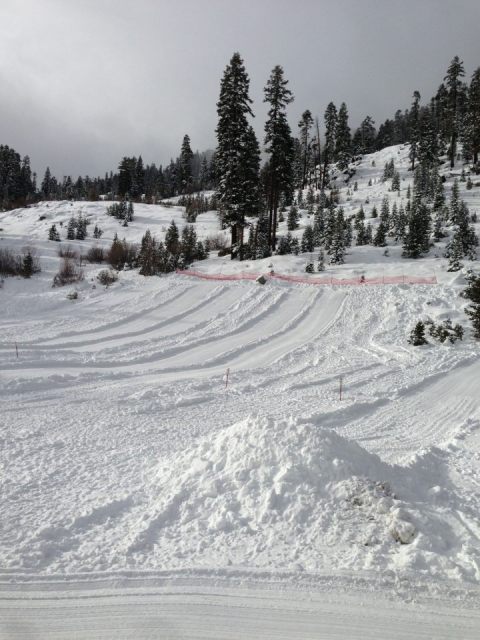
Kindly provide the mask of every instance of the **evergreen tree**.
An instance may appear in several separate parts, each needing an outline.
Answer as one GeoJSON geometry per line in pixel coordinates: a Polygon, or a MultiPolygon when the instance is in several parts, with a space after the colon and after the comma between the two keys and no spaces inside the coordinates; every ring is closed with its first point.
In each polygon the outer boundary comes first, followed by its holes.
{"type": "Polygon", "coordinates": [[[171,223],[166,232],[165,239],[165,245],[166,249],[170,254],[177,255],[179,250],[179,231],[177,226],[172,219],[171,223]]]}
{"type": "Polygon", "coordinates": [[[408,342],[414,346],[420,346],[428,343],[425,336],[425,324],[419,320],[416,324],[410,335],[408,342]]]}
{"type": "Polygon", "coordinates": [[[343,209],[339,207],[334,218],[334,227],[329,249],[330,259],[331,264],[344,264],[345,248],[345,229],[343,209]]]}
{"type": "Polygon", "coordinates": [[[251,189],[251,182],[245,183],[246,166],[251,163],[251,158],[247,157],[251,150],[251,134],[248,122],[248,116],[253,116],[249,94],[249,79],[239,52],[233,54],[229,64],[226,68],[221,82],[220,95],[217,105],[218,123],[216,131],[218,144],[215,156],[215,171],[218,184],[216,195],[224,224],[231,229],[232,259],[238,251],[241,258],[243,243],[243,232],[246,225],[245,217],[248,212],[248,205],[251,189]],[[250,136],[250,144],[247,143],[250,136]]]}
{"type": "Polygon", "coordinates": [[[29,249],[23,257],[22,268],[22,276],[25,278],[29,278],[33,275],[34,271],[34,262],[33,257],[29,249]]]}
{"type": "Polygon", "coordinates": [[[255,254],[254,258],[262,259],[271,256],[271,250],[269,226],[269,221],[262,211],[259,215],[256,227],[256,231],[255,235],[256,239],[255,248],[255,254]]]}
{"type": "Polygon", "coordinates": [[[339,167],[342,171],[346,169],[350,161],[352,152],[352,144],[350,128],[348,122],[348,113],[346,104],[342,101],[338,114],[335,136],[335,155],[339,167]]]}
{"type": "Polygon", "coordinates": [[[192,171],[193,152],[192,152],[190,144],[190,136],[185,135],[182,142],[180,156],[179,169],[180,191],[182,193],[190,193],[192,189],[193,178],[192,171]]]}
{"type": "Polygon", "coordinates": [[[49,240],[60,242],[60,236],[55,224],[54,224],[50,227],[48,237],[49,240]]]}
{"type": "Polygon", "coordinates": [[[333,102],[330,102],[327,107],[324,115],[325,129],[325,141],[323,153],[324,153],[323,179],[322,184],[324,189],[328,183],[328,165],[335,161],[336,137],[336,133],[338,117],[337,110],[333,102]]]}
{"type": "Polygon", "coordinates": [[[471,301],[471,305],[466,310],[467,315],[471,318],[473,329],[473,336],[478,339],[480,339],[480,276],[471,275],[468,279],[468,285],[464,292],[465,297],[471,301]]]}
{"type": "Polygon", "coordinates": [[[96,224],[93,233],[93,237],[96,239],[100,239],[103,234],[103,232],[96,224]]]}
{"type": "Polygon", "coordinates": [[[245,193],[245,210],[247,215],[252,216],[258,215],[260,204],[259,173],[260,173],[260,149],[256,135],[252,126],[249,126],[245,132],[244,151],[243,176],[243,181],[245,193]]]}
{"type": "Polygon", "coordinates": [[[273,70],[264,90],[265,95],[264,99],[270,106],[265,127],[265,140],[266,150],[270,155],[268,166],[269,180],[268,208],[269,212],[269,233],[272,250],[275,250],[276,242],[277,212],[281,196],[285,194],[289,200],[293,191],[293,159],[294,147],[289,124],[286,115],[286,106],[293,101],[293,94],[287,87],[288,81],[284,79],[283,67],[276,65],[273,70]]]}
{"type": "Polygon", "coordinates": [[[410,142],[410,150],[409,155],[411,163],[411,170],[415,171],[415,163],[418,153],[418,147],[420,140],[420,115],[419,117],[420,109],[420,94],[418,91],[414,91],[412,104],[409,116],[410,142]]]}
{"type": "Polygon", "coordinates": [[[462,133],[462,137],[464,148],[464,156],[473,163],[474,167],[478,168],[480,147],[480,66],[474,73],[468,90],[467,109],[464,125],[462,133]]]}
{"type": "Polygon", "coordinates": [[[301,247],[301,252],[313,252],[314,248],[314,233],[312,225],[307,225],[302,236],[301,247]]]}
{"type": "Polygon", "coordinates": [[[76,231],[75,238],[78,240],[83,240],[86,238],[87,234],[87,221],[80,213],[77,219],[76,224],[76,231]]]}
{"type": "Polygon", "coordinates": [[[325,224],[323,208],[320,206],[318,206],[314,216],[314,223],[313,227],[314,237],[314,242],[315,246],[320,245],[323,241],[324,238],[325,224]]]}
{"type": "Polygon", "coordinates": [[[200,182],[200,189],[203,190],[207,189],[210,182],[209,169],[207,158],[208,157],[204,156],[201,163],[199,180],[200,182]]]}
{"type": "Polygon", "coordinates": [[[324,254],[323,250],[320,250],[318,260],[317,267],[317,271],[319,272],[323,272],[325,269],[325,261],[324,254]]]}
{"type": "Polygon", "coordinates": [[[452,60],[447,71],[445,78],[448,99],[447,104],[447,133],[449,141],[448,154],[451,168],[454,167],[457,150],[457,143],[461,126],[461,102],[464,97],[464,90],[461,78],[465,75],[463,63],[456,55],[452,60]]]}
{"type": "Polygon", "coordinates": [[[51,175],[50,168],[47,166],[41,186],[41,191],[44,199],[46,200],[51,199],[54,195],[54,190],[53,185],[54,187],[53,179],[51,175]]]}
{"type": "Polygon", "coordinates": [[[400,174],[396,171],[395,171],[392,179],[391,188],[392,191],[399,191],[400,189],[400,174]]]}
{"type": "Polygon", "coordinates": [[[428,251],[429,245],[430,217],[427,206],[422,201],[413,201],[408,218],[408,230],[405,234],[403,248],[403,256],[410,258],[419,258],[424,253],[428,251]]]}
{"type": "Polygon", "coordinates": [[[378,225],[376,233],[373,242],[374,245],[383,247],[387,245],[386,238],[387,229],[382,219],[379,225],[378,225]]]}
{"type": "Polygon", "coordinates": [[[288,213],[287,222],[287,229],[290,231],[297,229],[299,225],[298,226],[299,218],[299,213],[297,208],[295,205],[291,205],[291,206],[288,213]]]}
{"type": "Polygon", "coordinates": [[[457,229],[455,233],[448,252],[449,262],[447,271],[451,272],[455,272],[461,269],[463,266],[460,261],[463,256],[463,251],[462,240],[460,234],[457,229]]]}
{"type": "Polygon", "coordinates": [[[311,163],[311,153],[310,134],[310,130],[313,125],[313,118],[310,111],[306,110],[302,115],[301,119],[298,124],[299,130],[299,136],[300,150],[299,148],[301,166],[300,173],[301,176],[300,183],[302,190],[308,185],[308,176],[311,163]]]}
{"type": "Polygon", "coordinates": [[[69,220],[67,227],[67,240],[71,240],[75,239],[76,227],[77,225],[74,217],[72,216],[69,220]]]}
{"type": "Polygon", "coordinates": [[[356,131],[352,142],[355,153],[360,154],[370,153],[375,150],[376,130],[374,126],[374,120],[369,116],[367,116],[362,122],[360,126],[356,131]]]}
{"type": "Polygon", "coordinates": [[[152,236],[149,229],[147,229],[141,241],[141,246],[138,258],[138,263],[140,267],[139,275],[150,276],[156,274],[158,270],[157,257],[157,248],[155,239],[152,236]]]}

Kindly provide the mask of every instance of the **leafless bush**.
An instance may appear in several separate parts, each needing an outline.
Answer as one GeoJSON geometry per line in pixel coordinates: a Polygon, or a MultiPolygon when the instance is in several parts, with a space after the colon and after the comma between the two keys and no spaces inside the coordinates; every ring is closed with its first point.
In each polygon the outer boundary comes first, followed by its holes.
{"type": "Polygon", "coordinates": [[[95,246],[90,248],[85,257],[88,262],[93,263],[100,263],[104,262],[105,258],[105,254],[102,247],[95,246]]]}
{"type": "Polygon", "coordinates": [[[64,258],[72,260],[77,260],[79,257],[79,253],[73,248],[69,246],[66,247],[60,246],[58,250],[58,256],[64,258]]]}
{"type": "Polygon", "coordinates": [[[53,287],[63,286],[66,284],[70,284],[81,281],[84,277],[83,270],[76,266],[74,262],[71,258],[63,257],[60,268],[59,272],[55,276],[53,282],[53,287]]]}
{"type": "Polygon", "coordinates": [[[11,250],[7,248],[0,248],[0,274],[3,276],[9,276],[20,275],[22,268],[22,259],[20,255],[16,254],[11,250]]]}
{"type": "Polygon", "coordinates": [[[0,276],[14,276],[19,275],[25,277],[29,277],[34,274],[40,272],[40,264],[38,256],[34,247],[27,246],[22,248],[22,253],[20,254],[14,253],[10,248],[0,248],[0,276]]]}
{"type": "Polygon", "coordinates": [[[227,248],[228,244],[228,240],[224,234],[220,233],[208,236],[205,241],[206,246],[208,251],[223,250],[227,248]]]}
{"type": "Polygon", "coordinates": [[[113,271],[109,269],[104,269],[98,273],[97,278],[99,282],[103,285],[108,286],[112,284],[118,280],[118,275],[113,271]]]}

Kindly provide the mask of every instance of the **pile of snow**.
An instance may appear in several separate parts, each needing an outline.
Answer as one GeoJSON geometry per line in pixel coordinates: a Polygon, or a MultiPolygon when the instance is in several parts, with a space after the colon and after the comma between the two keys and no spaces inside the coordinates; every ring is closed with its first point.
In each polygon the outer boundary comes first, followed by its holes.
{"type": "Polygon", "coordinates": [[[389,465],[354,442],[312,424],[301,424],[292,419],[281,421],[252,416],[220,432],[177,457],[172,464],[146,475],[151,493],[151,503],[127,550],[137,562],[145,554],[151,554],[164,564],[176,564],[184,558],[189,566],[227,565],[318,571],[333,564],[337,569],[416,570],[451,576],[459,567],[459,560],[450,556],[458,541],[453,533],[448,540],[442,526],[443,503],[451,498],[449,491],[437,484],[442,475],[441,451],[430,452],[407,467],[389,465]],[[429,504],[436,501],[441,509],[433,513],[429,504]]]}

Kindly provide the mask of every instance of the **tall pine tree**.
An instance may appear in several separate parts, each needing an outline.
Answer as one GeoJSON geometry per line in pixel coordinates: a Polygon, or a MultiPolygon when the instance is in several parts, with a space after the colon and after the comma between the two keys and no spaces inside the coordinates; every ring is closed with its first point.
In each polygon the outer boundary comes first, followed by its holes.
{"type": "Polygon", "coordinates": [[[284,196],[287,202],[291,200],[293,189],[293,170],[294,146],[290,128],[286,115],[286,106],[293,101],[293,94],[287,87],[288,81],[284,79],[283,67],[277,65],[273,69],[264,91],[264,99],[270,106],[265,127],[265,140],[266,150],[270,156],[268,166],[268,186],[269,234],[271,249],[275,250],[276,242],[277,214],[281,196],[284,196]]]}

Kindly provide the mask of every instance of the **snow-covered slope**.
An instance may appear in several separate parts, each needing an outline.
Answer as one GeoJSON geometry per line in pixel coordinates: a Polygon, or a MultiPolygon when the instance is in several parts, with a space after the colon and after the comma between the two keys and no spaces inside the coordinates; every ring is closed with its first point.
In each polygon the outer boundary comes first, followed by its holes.
{"type": "MultiPolygon", "coordinates": [[[[471,335],[460,294],[465,282],[463,273],[447,273],[441,245],[422,260],[402,260],[400,246],[390,246],[388,257],[380,247],[352,247],[343,266],[327,266],[327,276],[436,275],[438,285],[313,286],[270,280],[264,287],[254,282],[203,281],[179,275],[146,278],[127,270],[107,289],[94,280],[100,265],[85,265],[85,281],[66,288],[50,287],[58,266],[57,243],[46,240],[50,224],[63,222],[62,235],[71,213],[81,211],[105,231],[99,244],[108,247],[115,233],[138,242],[147,227],[161,239],[172,217],[183,225],[180,207],[136,205],[134,222],[126,228],[105,214],[106,203],[67,203],[63,201],[0,214],[1,247],[36,246],[43,271],[29,280],[7,278],[0,290],[0,411],[1,484],[0,577],[5,591],[11,581],[70,580],[171,575],[242,575],[291,583],[306,575],[311,586],[325,574],[355,583],[359,576],[369,584],[400,588],[403,593],[468,593],[478,600],[480,579],[480,393],[480,347],[471,335]],[[413,348],[406,341],[415,321],[429,317],[436,321],[449,318],[466,326],[464,341],[413,348]],[[78,300],[66,298],[75,287],[78,300]]],[[[380,180],[384,163],[393,157],[402,177],[401,199],[410,181],[406,148],[393,147],[364,158],[356,168],[357,192],[339,191],[347,214],[379,204],[389,187],[380,180]]],[[[307,256],[278,256],[262,261],[238,263],[215,256],[194,266],[207,273],[268,272],[270,261],[279,273],[303,273],[307,256]]],[[[220,232],[214,212],[200,215],[196,225],[200,239],[220,232]]],[[[468,191],[459,183],[472,212],[480,207],[480,187],[468,191]]],[[[95,243],[90,239],[63,243],[86,249],[95,243]]]]}

